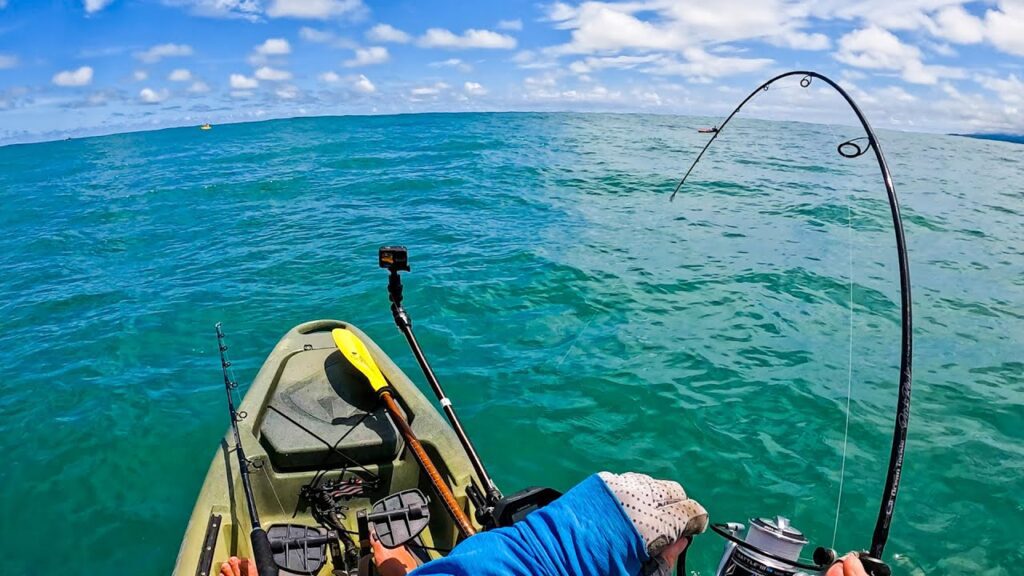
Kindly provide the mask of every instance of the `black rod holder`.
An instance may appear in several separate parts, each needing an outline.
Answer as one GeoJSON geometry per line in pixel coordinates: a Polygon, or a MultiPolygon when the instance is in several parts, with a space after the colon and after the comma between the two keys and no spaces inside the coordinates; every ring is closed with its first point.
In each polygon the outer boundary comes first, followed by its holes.
{"type": "Polygon", "coordinates": [[[493,507],[503,496],[488,473],[470,439],[467,435],[456,413],[452,402],[445,393],[428,362],[413,332],[411,319],[402,304],[403,298],[403,287],[399,271],[409,271],[407,249],[401,246],[387,246],[379,248],[379,266],[389,270],[388,290],[392,313],[396,326],[405,337],[427,381],[432,389],[467,456],[479,480],[483,483],[488,507],[493,507]]]}

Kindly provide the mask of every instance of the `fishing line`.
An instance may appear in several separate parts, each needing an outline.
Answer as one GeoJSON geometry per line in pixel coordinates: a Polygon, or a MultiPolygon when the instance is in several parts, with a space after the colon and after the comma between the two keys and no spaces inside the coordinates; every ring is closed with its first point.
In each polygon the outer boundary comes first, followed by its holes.
{"type": "Polygon", "coordinates": [[[555,366],[556,369],[562,364],[572,351],[574,349],[577,342],[583,333],[589,326],[593,320],[596,316],[596,314],[590,317],[581,329],[575,336],[567,350],[555,366]]]}
{"type": "MultiPolygon", "coordinates": [[[[848,262],[848,355],[847,388],[844,430],[836,508],[831,548],[835,548],[837,538],[844,486],[847,457],[848,452],[849,428],[851,417],[852,385],[854,337],[853,252],[853,236],[852,215],[853,191],[851,190],[846,194],[847,202],[848,262]]],[[[832,136],[833,142],[838,150],[842,145],[830,124],[825,124],[832,136]]]]}
{"type": "Polygon", "coordinates": [[[275,497],[279,505],[281,512],[283,516],[287,514],[274,486],[274,484],[271,480],[265,466],[260,466],[260,470],[262,470],[263,474],[275,497]]]}

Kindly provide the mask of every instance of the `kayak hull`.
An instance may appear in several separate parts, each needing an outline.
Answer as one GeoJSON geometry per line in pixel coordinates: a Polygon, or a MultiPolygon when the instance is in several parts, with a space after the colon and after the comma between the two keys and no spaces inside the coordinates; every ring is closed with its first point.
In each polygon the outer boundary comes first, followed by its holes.
{"type": "MultiPolygon", "coordinates": [[[[317,527],[308,502],[300,497],[300,490],[326,468],[325,478],[351,477],[374,478],[377,485],[371,492],[353,497],[343,520],[345,529],[357,532],[356,512],[369,509],[375,501],[400,491],[416,488],[430,497],[431,522],[421,536],[423,547],[449,549],[456,544],[457,532],[429,480],[385,414],[384,408],[364,380],[348,366],[331,340],[331,329],[348,328],[359,336],[390,383],[411,426],[470,519],[474,515],[465,492],[471,481],[479,483],[453,432],[425,396],[370,338],[350,324],[334,320],[320,320],[297,325],[281,339],[264,363],[237,410],[242,417],[237,426],[249,462],[252,487],[262,526],[296,524],[317,527]]],[[[249,535],[251,528],[230,429],[217,449],[189,520],[173,572],[174,576],[217,574],[220,564],[232,556],[251,557],[249,535]]],[[[329,558],[318,574],[331,574],[332,563],[329,558]]]]}

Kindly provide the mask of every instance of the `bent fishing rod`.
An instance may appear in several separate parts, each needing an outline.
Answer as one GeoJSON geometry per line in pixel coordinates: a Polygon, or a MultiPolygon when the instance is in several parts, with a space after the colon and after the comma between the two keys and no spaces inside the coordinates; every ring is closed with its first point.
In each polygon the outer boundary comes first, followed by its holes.
{"type": "MultiPolygon", "coordinates": [[[[871,576],[882,576],[890,573],[889,567],[881,560],[890,531],[900,484],[906,448],[906,439],[909,422],[912,379],[912,306],[908,256],[899,203],[890,172],[878,139],[861,109],[846,91],[829,77],[813,71],[790,71],[773,77],[751,92],[717,127],[670,196],[670,202],[675,197],[712,143],[722,134],[729,123],[747,103],[779,81],[791,77],[799,77],[800,88],[808,89],[815,79],[821,80],[841,96],[856,116],[866,135],[848,140],[837,145],[837,152],[846,159],[854,159],[872,150],[876,159],[889,204],[895,238],[900,284],[901,333],[900,369],[893,435],[885,482],[869,551],[860,556],[871,576]]],[[[806,565],[798,563],[799,547],[793,557],[792,550],[765,550],[749,544],[755,527],[753,522],[746,542],[736,537],[737,525],[712,525],[714,530],[729,540],[731,544],[759,556],[758,560],[779,561],[790,568],[823,570],[834,556],[834,552],[820,548],[815,554],[815,565],[806,565]]],[[[772,535],[791,544],[799,533],[790,527],[787,519],[779,517],[777,522],[768,522],[756,529],[762,533],[772,535]]],[[[727,558],[723,558],[720,570],[727,569],[727,558]]]]}
{"type": "Polygon", "coordinates": [[[478,518],[483,524],[493,523],[492,513],[503,496],[491,478],[471,441],[467,435],[455,411],[452,401],[445,393],[427,360],[413,332],[411,318],[403,306],[403,286],[398,272],[411,270],[408,263],[408,250],[403,246],[384,246],[379,249],[378,258],[379,266],[389,271],[388,293],[394,322],[405,338],[419,366],[440,404],[447,418],[483,487],[483,495],[473,490],[469,491],[477,501],[478,518]]]}
{"type": "Polygon", "coordinates": [[[238,385],[229,375],[229,369],[231,364],[226,355],[227,349],[221,323],[218,322],[215,326],[231,424],[235,445],[235,449],[249,517],[252,529],[250,535],[253,557],[259,576],[278,576],[279,572],[277,565],[274,559],[273,550],[267,533],[261,526],[249,475],[249,462],[244,452],[237,424],[239,420],[245,417],[244,413],[236,411],[233,398],[233,391],[238,385]]]}

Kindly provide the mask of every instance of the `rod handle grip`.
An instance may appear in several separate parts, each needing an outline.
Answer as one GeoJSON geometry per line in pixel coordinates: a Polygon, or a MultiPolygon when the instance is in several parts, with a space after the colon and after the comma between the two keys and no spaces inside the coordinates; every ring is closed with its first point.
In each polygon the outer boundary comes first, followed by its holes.
{"type": "Polygon", "coordinates": [[[279,571],[275,561],[271,543],[267,534],[262,528],[254,528],[250,535],[253,555],[253,560],[256,565],[258,576],[279,576],[279,571]]]}

